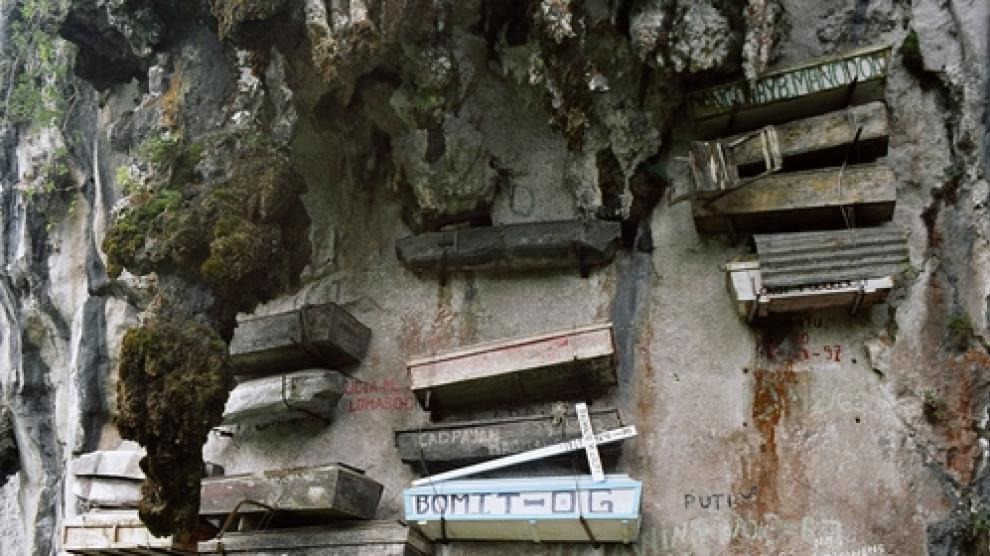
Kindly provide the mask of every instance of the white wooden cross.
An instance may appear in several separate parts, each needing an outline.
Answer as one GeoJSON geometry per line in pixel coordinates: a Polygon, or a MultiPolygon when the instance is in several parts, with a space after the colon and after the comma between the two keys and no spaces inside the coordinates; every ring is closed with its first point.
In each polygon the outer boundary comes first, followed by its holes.
{"type": "Polygon", "coordinates": [[[586,451],[593,481],[600,482],[605,480],[603,468],[597,446],[637,436],[637,429],[632,425],[602,432],[597,434],[593,431],[587,406],[584,402],[576,404],[577,415],[582,434],[581,438],[495,459],[415,480],[410,484],[417,486],[459,478],[531,461],[560,455],[582,449],[586,451]]]}

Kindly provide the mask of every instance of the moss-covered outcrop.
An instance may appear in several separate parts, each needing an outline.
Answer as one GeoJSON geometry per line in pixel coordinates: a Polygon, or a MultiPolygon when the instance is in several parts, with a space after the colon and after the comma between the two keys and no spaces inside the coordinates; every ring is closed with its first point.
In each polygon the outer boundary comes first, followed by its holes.
{"type": "Polygon", "coordinates": [[[6,407],[0,407],[0,488],[7,482],[8,478],[20,469],[19,454],[15,434],[13,422],[13,416],[10,410],[6,407]]]}
{"type": "Polygon", "coordinates": [[[119,408],[114,421],[122,436],[138,441],[148,451],[141,464],[147,478],[142,487],[142,499],[139,511],[142,520],[155,535],[194,531],[198,517],[200,480],[202,470],[201,449],[211,428],[220,424],[229,390],[233,387],[226,344],[213,329],[195,322],[153,321],[128,331],[123,338],[117,395],[119,408]]]}
{"type": "Polygon", "coordinates": [[[131,196],[132,204],[121,213],[105,237],[102,247],[108,256],[111,276],[117,276],[124,267],[136,274],[161,273],[179,273],[206,284],[224,304],[219,316],[226,329],[236,312],[247,310],[291,286],[308,259],[309,251],[306,235],[308,219],[298,199],[306,187],[287,155],[265,141],[236,135],[218,135],[196,142],[168,147],[175,153],[162,153],[163,148],[145,149],[152,163],[168,167],[163,172],[168,177],[131,196]],[[218,178],[206,178],[199,167],[213,171],[220,167],[218,178]]]}

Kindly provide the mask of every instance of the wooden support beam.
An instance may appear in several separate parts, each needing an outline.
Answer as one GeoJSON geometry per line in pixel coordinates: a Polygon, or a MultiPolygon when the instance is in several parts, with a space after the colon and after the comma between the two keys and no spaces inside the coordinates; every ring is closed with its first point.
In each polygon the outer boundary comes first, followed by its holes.
{"type": "Polygon", "coordinates": [[[230,345],[231,361],[237,374],[275,374],[316,367],[336,369],[361,362],[366,353],[371,331],[343,308],[333,302],[320,305],[308,306],[282,313],[248,318],[241,321],[236,329],[230,345]]]}
{"type": "Polygon", "coordinates": [[[328,555],[341,556],[429,556],[434,553],[432,543],[417,530],[399,522],[391,521],[343,521],[327,526],[244,532],[227,534],[218,539],[199,543],[199,554],[213,556],[238,555],[265,556],[324,556],[328,555]]]}

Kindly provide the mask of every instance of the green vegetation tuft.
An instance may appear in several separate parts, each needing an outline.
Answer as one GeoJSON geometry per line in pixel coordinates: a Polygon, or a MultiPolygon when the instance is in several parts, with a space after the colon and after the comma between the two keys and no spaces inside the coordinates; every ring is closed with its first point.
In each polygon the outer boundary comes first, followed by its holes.
{"type": "Polygon", "coordinates": [[[970,347],[971,343],[975,336],[974,330],[970,321],[964,314],[956,313],[950,317],[947,325],[948,333],[948,341],[950,346],[957,351],[964,352],[970,347]]]}
{"type": "Polygon", "coordinates": [[[928,422],[932,424],[937,424],[942,422],[945,418],[945,413],[947,406],[946,402],[932,389],[926,389],[923,393],[922,399],[923,411],[925,417],[928,422]]]}
{"type": "Polygon", "coordinates": [[[61,53],[65,47],[64,41],[57,36],[56,29],[67,7],[65,2],[58,0],[22,0],[12,12],[9,27],[9,41],[0,56],[4,62],[12,85],[4,98],[1,122],[25,125],[57,125],[69,102],[62,90],[69,80],[69,67],[67,57],[61,53]]]}

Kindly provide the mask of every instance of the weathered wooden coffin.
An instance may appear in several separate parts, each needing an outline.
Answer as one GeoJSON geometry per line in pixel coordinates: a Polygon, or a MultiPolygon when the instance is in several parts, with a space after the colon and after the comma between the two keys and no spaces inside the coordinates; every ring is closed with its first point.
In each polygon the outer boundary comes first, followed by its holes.
{"type": "Polygon", "coordinates": [[[467,540],[530,540],[536,542],[572,541],[589,542],[632,542],[639,538],[641,483],[623,475],[606,475],[605,482],[593,482],[590,476],[544,477],[537,478],[458,480],[411,488],[404,490],[405,520],[420,530],[428,539],[467,540]]]}
{"type": "MultiPolygon", "coordinates": [[[[395,430],[395,444],[403,462],[418,468],[422,472],[434,471],[455,465],[467,464],[498,457],[515,454],[576,438],[582,435],[576,415],[572,411],[557,424],[551,415],[446,423],[420,429],[395,430]],[[424,461],[428,469],[422,469],[424,461]]],[[[616,409],[603,409],[590,411],[593,428],[597,431],[616,429],[623,425],[616,409]]]]}
{"type": "Polygon", "coordinates": [[[688,96],[697,131],[703,137],[723,136],[769,124],[773,124],[844,107],[883,99],[891,50],[890,46],[869,47],[815,60],[793,67],[772,71],[752,81],[742,80],[694,92],[688,96]]]}
{"type": "Polygon", "coordinates": [[[598,392],[616,384],[613,335],[611,323],[598,323],[577,328],[517,339],[482,344],[429,357],[413,359],[408,364],[412,390],[421,406],[429,410],[470,406],[477,408],[502,403],[519,403],[549,399],[556,400],[598,392]]]}
{"type": "Polygon", "coordinates": [[[587,219],[580,220],[528,223],[459,229],[411,236],[399,240],[396,245],[397,257],[409,268],[420,271],[474,270],[512,271],[519,270],[561,268],[587,268],[608,263],[613,259],[621,238],[621,225],[617,222],[587,219]]]}
{"type": "Polygon", "coordinates": [[[879,101],[764,128],[757,131],[711,141],[693,142],[687,162],[690,172],[672,181],[675,189],[672,195],[672,202],[690,198],[708,199],[741,186],[768,173],[798,168],[840,166],[848,157],[854,161],[858,159],[876,159],[886,153],[888,130],[888,118],[885,104],[879,101]]]}
{"type": "MultiPolygon", "coordinates": [[[[251,500],[274,508],[280,513],[291,512],[317,515],[335,518],[370,519],[376,512],[383,486],[353,468],[337,464],[318,467],[263,471],[251,474],[235,475],[202,480],[200,514],[205,517],[221,516],[232,513],[242,500],[251,500]]],[[[245,514],[265,512],[256,506],[243,506],[238,513],[245,514]]]]}
{"type": "Polygon", "coordinates": [[[219,556],[240,554],[256,556],[367,556],[429,556],[434,553],[432,543],[415,529],[398,522],[380,521],[365,522],[341,522],[329,527],[306,527],[276,530],[229,533],[219,539],[198,543],[198,554],[219,556]]]}
{"type": "Polygon", "coordinates": [[[808,171],[771,174],[739,189],[727,193],[711,201],[699,200],[691,204],[697,230],[702,233],[737,232],[775,232],[842,228],[849,225],[866,226],[881,224],[891,219],[896,201],[896,183],[894,173],[882,163],[875,163],[808,171]]]}
{"type": "Polygon", "coordinates": [[[230,345],[231,361],[237,374],[281,373],[310,368],[337,368],[361,362],[366,353],[371,334],[370,330],[335,302],[319,305],[307,306],[287,312],[272,315],[248,318],[239,322],[230,345]]]}
{"type": "Polygon", "coordinates": [[[73,478],[71,485],[73,494],[88,506],[106,508],[136,508],[141,498],[140,489],[144,476],[139,463],[145,452],[129,450],[109,450],[86,453],[73,460],[71,467],[73,478]]]}
{"type": "Polygon", "coordinates": [[[92,555],[119,554],[193,554],[172,548],[172,537],[162,538],[153,536],[140,521],[136,511],[100,511],[67,518],[63,530],[61,545],[64,551],[71,554],[92,555]]]}
{"type": "Polygon", "coordinates": [[[311,369],[296,372],[250,380],[239,383],[229,395],[223,418],[225,424],[262,425],[274,422],[293,420],[313,416],[330,420],[338,401],[344,393],[346,378],[340,372],[318,369],[311,369]]]}
{"type": "Polygon", "coordinates": [[[852,312],[884,301],[894,283],[894,277],[902,272],[909,262],[905,237],[892,225],[880,227],[833,231],[762,235],[754,236],[759,260],[734,262],[727,265],[729,288],[736,301],[739,314],[750,319],[775,313],[810,310],[831,307],[849,307],[852,312]]]}

